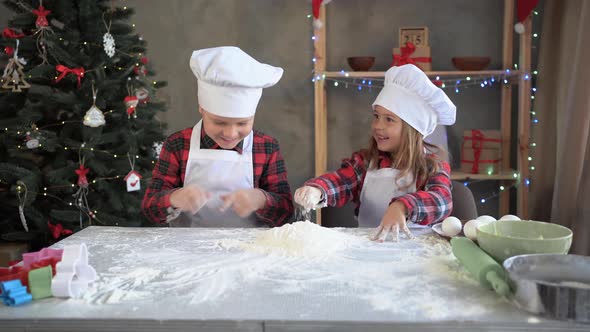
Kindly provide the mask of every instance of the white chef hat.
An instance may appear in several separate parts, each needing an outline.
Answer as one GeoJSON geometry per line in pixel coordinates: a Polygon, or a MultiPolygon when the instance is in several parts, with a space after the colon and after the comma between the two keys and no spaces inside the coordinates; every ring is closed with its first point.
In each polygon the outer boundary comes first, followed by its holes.
{"type": "Polygon", "coordinates": [[[254,115],[259,101],[261,97],[263,88],[272,86],[279,81],[283,73],[283,69],[259,62],[237,47],[225,46],[198,50],[194,51],[190,59],[190,67],[198,81],[198,95],[199,105],[208,112],[224,117],[237,118],[246,118],[254,115]]]}
{"type": "Polygon", "coordinates": [[[451,125],[455,123],[456,111],[456,107],[444,92],[444,91],[433,84],[426,74],[417,67],[411,64],[392,67],[385,73],[384,87],[379,94],[373,104],[374,109],[376,105],[380,105],[398,116],[424,136],[428,136],[434,131],[437,124],[447,125],[451,125]]]}

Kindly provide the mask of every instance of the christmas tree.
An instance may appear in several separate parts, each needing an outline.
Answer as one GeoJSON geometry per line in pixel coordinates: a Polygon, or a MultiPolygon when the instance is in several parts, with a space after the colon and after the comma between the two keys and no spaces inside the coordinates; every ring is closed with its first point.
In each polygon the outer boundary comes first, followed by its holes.
{"type": "Polygon", "coordinates": [[[112,1],[90,0],[55,0],[49,1],[5,0],[4,5],[15,13],[8,27],[4,28],[0,44],[6,64],[0,84],[0,198],[0,239],[5,240],[30,240],[36,246],[45,245],[90,225],[141,226],[149,221],[139,212],[143,193],[157,157],[157,142],[163,141],[163,125],[156,117],[158,111],[165,111],[164,105],[153,98],[157,89],[166,84],[149,78],[154,75],[145,55],[146,45],[129,21],[134,11],[126,7],[115,7],[112,1]]]}

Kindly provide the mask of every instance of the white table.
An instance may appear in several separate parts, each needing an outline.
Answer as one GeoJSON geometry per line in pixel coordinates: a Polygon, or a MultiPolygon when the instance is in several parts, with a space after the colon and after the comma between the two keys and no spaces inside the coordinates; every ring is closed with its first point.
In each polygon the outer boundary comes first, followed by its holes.
{"type": "Polygon", "coordinates": [[[241,330],[256,331],[328,331],[385,331],[398,330],[419,331],[478,330],[590,330],[590,326],[542,319],[519,310],[510,302],[479,286],[458,263],[451,253],[449,243],[427,229],[416,230],[417,238],[396,243],[374,243],[367,240],[368,229],[336,229],[359,238],[360,243],[329,257],[288,257],[258,254],[240,249],[234,244],[249,242],[263,229],[151,228],[88,227],[53,246],[87,243],[91,263],[96,269],[100,278],[81,299],[47,298],[19,307],[0,307],[0,331],[31,331],[46,328],[64,331],[96,330],[113,331],[192,330],[215,331],[241,330]]]}

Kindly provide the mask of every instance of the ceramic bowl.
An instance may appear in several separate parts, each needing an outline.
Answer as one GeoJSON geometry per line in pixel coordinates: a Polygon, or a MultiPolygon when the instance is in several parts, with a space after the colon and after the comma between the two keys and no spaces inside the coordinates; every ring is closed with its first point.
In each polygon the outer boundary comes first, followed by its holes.
{"type": "Polygon", "coordinates": [[[501,220],[479,226],[477,229],[477,240],[480,247],[494,258],[501,263],[506,259],[513,256],[527,254],[539,254],[543,253],[552,254],[567,254],[571,246],[573,232],[568,228],[557,224],[535,221],[515,221],[501,220]]]}
{"type": "Polygon", "coordinates": [[[453,65],[458,69],[464,71],[477,71],[485,69],[489,65],[491,60],[490,57],[485,57],[468,56],[464,57],[453,57],[452,60],[453,65]]]}
{"type": "Polygon", "coordinates": [[[347,59],[348,63],[353,70],[356,71],[369,71],[374,64],[375,60],[375,57],[371,56],[357,56],[355,57],[348,57],[347,59]]]}

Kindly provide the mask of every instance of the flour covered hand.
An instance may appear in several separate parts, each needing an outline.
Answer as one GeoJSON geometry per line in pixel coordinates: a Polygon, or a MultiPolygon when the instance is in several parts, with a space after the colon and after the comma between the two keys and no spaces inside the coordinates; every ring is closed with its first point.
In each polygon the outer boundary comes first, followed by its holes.
{"type": "Polygon", "coordinates": [[[399,241],[399,234],[400,228],[409,240],[414,238],[407,225],[406,220],[406,209],[402,202],[393,202],[388,208],[379,225],[369,239],[373,241],[382,242],[387,241],[389,234],[391,234],[394,242],[399,241]]]}
{"type": "Polygon", "coordinates": [[[262,190],[258,189],[240,189],[229,194],[220,196],[221,199],[224,203],[219,210],[224,211],[231,207],[237,215],[243,218],[248,216],[257,210],[264,208],[266,204],[266,196],[262,190]]]}
{"type": "Polygon", "coordinates": [[[184,212],[195,214],[202,208],[211,197],[211,193],[208,192],[194,185],[184,187],[173,192],[170,197],[170,204],[175,208],[179,209],[184,212]]]}
{"type": "Polygon", "coordinates": [[[320,189],[310,186],[304,186],[297,189],[294,195],[294,201],[301,206],[306,210],[309,210],[317,208],[321,201],[322,197],[322,193],[320,189]]]}

